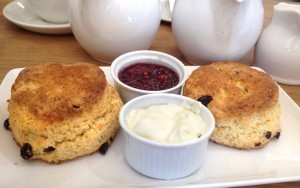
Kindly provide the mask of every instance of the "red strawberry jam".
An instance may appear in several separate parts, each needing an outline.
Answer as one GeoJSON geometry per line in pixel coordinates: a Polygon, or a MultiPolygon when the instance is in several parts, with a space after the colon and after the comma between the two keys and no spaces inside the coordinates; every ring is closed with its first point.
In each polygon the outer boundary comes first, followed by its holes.
{"type": "Polygon", "coordinates": [[[137,63],[132,65],[131,65],[122,69],[119,73],[118,76],[120,80],[121,81],[127,85],[133,87],[137,89],[153,91],[163,90],[171,88],[179,83],[179,78],[177,74],[171,69],[165,66],[151,63],[137,63]]]}

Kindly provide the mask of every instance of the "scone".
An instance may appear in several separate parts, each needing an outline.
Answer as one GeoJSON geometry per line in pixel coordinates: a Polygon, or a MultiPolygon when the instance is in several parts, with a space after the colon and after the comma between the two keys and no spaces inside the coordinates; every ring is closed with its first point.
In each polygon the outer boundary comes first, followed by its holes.
{"type": "Polygon", "coordinates": [[[196,69],[188,78],[183,89],[183,95],[199,101],[206,105],[212,112],[216,120],[216,127],[210,139],[216,143],[239,149],[246,149],[261,148],[268,144],[272,138],[279,138],[281,130],[280,127],[280,114],[281,112],[279,100],[279,89],[277,85],[268,74],[262,72],[249,67],[249,66],[236,62],[217,62],[196,69]]]}
{"type": "Polygon", "coordinates": [[[98,66],[85,63],[76,63],[67,65],[51,63],[25,69],[21,71],[11,89],[11,97],[8,106],[10,128],[13,137],[17,143],[21,148],[20,154],[25,159],[40,159],[50,163],[57,163],[93,153],[99,151],[104,154],[112,142],[119,128],[118,115],[119,111],[123,104],[118,94],[114,88],[108,84],[104,73],[98,66]]]}

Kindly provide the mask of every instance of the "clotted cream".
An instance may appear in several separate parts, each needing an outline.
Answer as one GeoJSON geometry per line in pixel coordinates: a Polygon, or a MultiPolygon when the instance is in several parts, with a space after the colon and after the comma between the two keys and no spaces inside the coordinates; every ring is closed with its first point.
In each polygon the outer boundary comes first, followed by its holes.
{"type": "Polygon", "coordinates": [[[154,105],[147,108],[141,109],[135,109],[130,112],[126,120],[129,128],[135,133],[145,138],[155,141],[165,143],[179,143],[189,141],[198,138],[205,133],[206,129],[206,125],[200,115],[196,113],[194,109],[184,105],[168,104],[164,104],[162,105],[154,105]]]}

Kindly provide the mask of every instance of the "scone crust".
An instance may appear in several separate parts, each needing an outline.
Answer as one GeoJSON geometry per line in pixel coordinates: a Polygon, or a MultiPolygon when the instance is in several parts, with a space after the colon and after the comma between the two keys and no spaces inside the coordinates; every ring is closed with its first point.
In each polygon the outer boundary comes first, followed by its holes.
{"type": "Polygon", "coordinates": [[[63,64],[53,63],[51,64],[46,64],[25,69],[21,71],[11,89],[11,100],[20,105],[26,105],[32,114],[38,118],[50,123],[56,121],[61,121],[66,117],[78,116],[83,113],[83,111],[91,108],[102,96],[107,85],[106,77],[102,71],[96,65],[84,63],[80,63],[65,65],[63,64]]]}
{"type": "Polygon", "coordinates": [[[207,66],[200,67],[191,74],[185,84],[184,89],[184,95],[197,100],[199,97],[208,95],[213,97],[213,99],[209,105],[210,109],[213,111],[216,118],[222,118],[239,117],[256,112],[264,111],[275,106],[278,101],[278,86],[269,75],[263,72],[253,69],[246,65],[235,62],[218,62],[207,66]]]}
{"type": "Polygon", "coordinates": [[[11,98],[8,106],[10,127],[13,137],[21,148],[26,142],[32,146],[33,156],[31,159],[41,159],[50,163],[58,163],[96,152],[104,144],[110,145],[117,133],[119,128],[118,115],[119,111],[123,104],[118,94],[114,88],[107,83],[104,72],[98,66],[85,63],[76,63],[68,65],[58,64],[47,64],[25,69],[20,73],[12,87],[11,94],[11,98]]]}
{"type": "Polygon", "coordinates": [[[262,148],[273,138],[280,133],[280,115],[279,92],[278,86],[269,75],[261,71],[256,70],[246,65],[236,62],[217,62],[199,68],[194,71],[187,80],[183,89],[183,95],[187,96],[196,100],[203,96],[211,96],[212,100],[208,105],[216,120],[216,127],[210,139],[217,143],[231,147],[242,149],[262,148]]]}

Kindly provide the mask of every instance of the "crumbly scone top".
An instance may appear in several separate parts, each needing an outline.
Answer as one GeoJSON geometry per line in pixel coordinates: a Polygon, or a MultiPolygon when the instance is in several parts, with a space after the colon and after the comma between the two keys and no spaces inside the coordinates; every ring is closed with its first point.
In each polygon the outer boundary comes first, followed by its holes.
{"type": "Polygon", "coordinates": [[[107,85],[106,77],[102,70],[96,65],[85,63],[64,64],[52,63],[41,65],[35,67],[27,68],[21,71],[11,89],[11,102],[14,102],[22,106],[26,106],[32,114],[39,118],[49,122],[60,121],[67,117],[72,117],[89,110],[94,103],[96,103],[103,94],[104,90],[107,85]]]}
{"type": "Polygon", "coordinates": [[[267,109],[272,108],[278,103],[278,86],[268,74],[262,72],[249,67],[250,66],[235,62],[217,62],[199,68],[192,73],[186,82],[184,89],[184,95],[192,98],[196,100],[203,96],[210,96],[214,99],[208,104],[208,107],[213,113],[215,117],[220,118],[239,117],[266,110],[267,109]]]}

